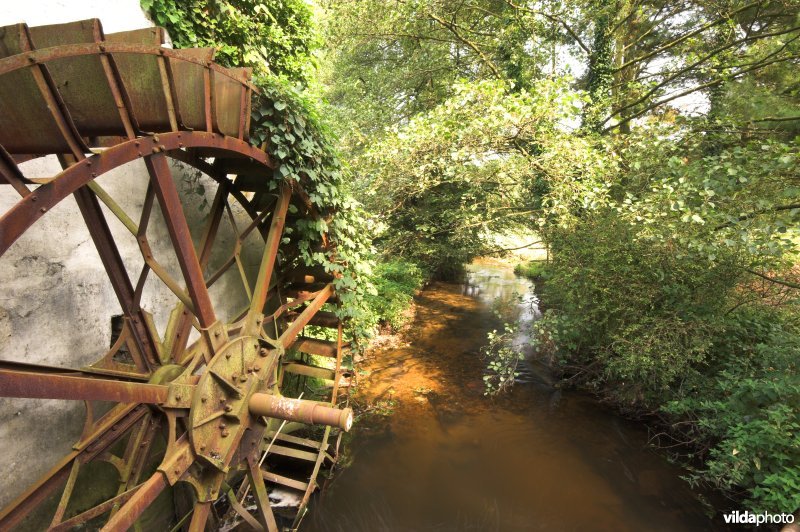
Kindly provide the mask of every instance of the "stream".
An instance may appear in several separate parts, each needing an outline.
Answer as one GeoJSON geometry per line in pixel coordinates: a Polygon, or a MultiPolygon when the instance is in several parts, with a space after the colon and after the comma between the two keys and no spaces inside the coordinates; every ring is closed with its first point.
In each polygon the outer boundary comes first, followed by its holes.
{"type": "Polygon", "coordinates": [[[721,530],[720,520],[710,519],[681,476],[686,473],[648,445],[645,427],[621,418],[585,393],[557,389],[546,365],[529,355],[511,392],[493,400],[483,395],[481,347],[486,344],[486,332],[503,327],[494,310],[510,311],[519,322],[518,344],[525,345],[532,323],[539,315],[530,281],[515,276],[508,266],[481,260],[470,266],[464,285],[435,283],[419,293],[412,325],[392,344],[374,349],[360,366],[363,371],[354,401],[369,411],[358,419],[348,439],[343,464],[303,522],[303,531],[570,530],[721,530]]]}

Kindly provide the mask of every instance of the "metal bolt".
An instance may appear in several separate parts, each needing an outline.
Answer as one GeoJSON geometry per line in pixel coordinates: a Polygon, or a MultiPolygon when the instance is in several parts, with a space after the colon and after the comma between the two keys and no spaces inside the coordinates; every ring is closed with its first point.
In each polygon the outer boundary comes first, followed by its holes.
{"type": "Polygon", "coordinates": [[[202,398],[201,396],[201,401],[202,403],[206,403],[207,401],[207,397],[203,396],[202,398]]]}
{"type": "Polygon", "coordinates": [[[265,348],[261,348],[259,351],[259,355],[262,357],[266,357],[268,354],[268,350],[265,348]]]}
{"type": "Polygon", "coordinates": [[[200,445],[200,447],[199,447],[201,451],[203,451],[207,448],[206,447],[205,445],[200,445]]]}
{"type": "Polygon", "coordinates": [[[214,334],[215,337],[219,337],[220,335],[220,331],[215,331],[214,334]]]}
{"type": "Polygon", "coordinates": [[[31,197],[31,201],[36,202],[38,199],[38,197],[34,195],[32,196],[31,197]]]}
{"type": "Polygon", "coordinates": [[[227,404],[224,408],[225,411],[228,412],[232,411],[232,406],[228,405],[227,404]]]}
{"type": "Polygon", "coordinates": [[[92,166],[92,164],[91,160],[86,160],[86,166],[92,166]]]}
{"type": "Polygon", "coordinates": [[[140,141],[136,140],[138,141],[135,141],[135,146],[140,146],[140,141]]]}
{"type": "Polygon", "coordinates": [[[157,143],[159,142],[159,138],[158,135],[154,135],[153,137],[153,141],[157,143]]]}
{"type": "Polygon", "coordinates": [[[155,145],[152,149],[152,152],[157,153],[161,150],[157,147],[155,145]]]}
{"type": "Polygon", "coordinates": [[[166,151],[166,149],[165,145],[161,144],[160,146],[159,144],[159,148],[163,151],[166,151]]]}
{"type": "Polygon", "coordinates": [[[45,213],[47,209],[43,207],[40,210],[40,212],[44,213],[44,211],[45,213]]]}
{"type": "Polygon", "coordinates": [[[228,430],[223,430],[221,434],[222,437],[224,438],[228,436],[230,434],[228,430]]]}
{"type": "Polygon", "coordinates": [[[243,374],[244,375],[241,375],[239,379],[241,383],[247,381],[247,376],[243,374]]]}
{"type": "Polygon", "coordinates": [[[226,428],[226,424],[224,423],[220,423],[219,426],[220,429],[224,429],[226,428]]]}
{"type": "Polygon", "coordinates": [[[34,55],[29,55],[28,58],[29,62],[34,63],[36,62],[36,59],[34,55]]]}
{"type": "Polygon", "coordinates": [[[179,401],[181,400],[181,396],[180,395],[176,395],[175,397],[175,401],[179,401]]]}

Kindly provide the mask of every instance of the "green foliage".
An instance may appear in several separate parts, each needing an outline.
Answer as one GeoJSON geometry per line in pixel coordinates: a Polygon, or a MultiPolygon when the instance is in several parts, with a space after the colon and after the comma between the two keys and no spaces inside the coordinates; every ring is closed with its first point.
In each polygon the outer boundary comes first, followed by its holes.
{"type": "Polygon", "coordinates": [[[200,47],[213,47],[216,51],[216,61],[226,66],[251,67],[259,75],[270,73],[307,85],[313,79],[314,65],[314,52],[322,43],[312,20],[313,11],[305,0],[281,0],[277,2],[250,0],[141,0],[142,7],[156,24],[166,28],[175,48],[200,47]]]}
{"type": "Polygon", "coordinates": [[[535,193],[548,175],[559,174],[568,179],[584,161],[563,162],[560,155],[582,141],[567,134],[559,124],[576,116],[579,102],[575,94],[566,90],[567,79],[540,81],[529,91],[509,92],[508,85],[497,82],[460,83],[453,87],[454,95],[439,106],[390,131],[382,141],[375,144],[356,160],[355,166],[362,177],[362,196],[369,210],[380,214],[382,225],[377,242],[384,250],[419,264],[437,278],[454,278],[464,264],[491,248],[490,234],[521,228],[532,228],[542,200],[535,193]]]}
{"type": "Polygon", "coordinates": [[[405,312],[411,303],[414,295],[421,287],[425,279],[424,275],[421,269],[413,263],[397,260],[379,261],[373,271],[372,282],[375,287],[375,293],[367,296],[366,303],[374,317],[375,322],[388,325],[394,330],[399,330],[406,322],[405,312]]]}
{"type": "MultiPolygon", "coordinates": [[[[537,232],[551,252],[543,301],[550,310],[540,324],[539,344],[569,373],[629,410],[672,413],[677,427],[690,427],[688,437],[705,463],[692,478],[748,498],[758,509],[797,509],[796,371],[778,356],[796,341],[796,301],[800,206],[798,129],[800,29],[796,1],[753,4],[607,2],[535,2],[483,0],[394,2],[346,0],[327,3],[330,70],[326,72],[327,94],[337,114],[342,147],[354,164],[356,194],[374,215],[381,252],[418,263],[437,276],[454,275],[462,263],[489,250],[487,234],[509,230],[537,232]],[[776,306],[781,306],[782,332],[763,332],[776,306]],[[754,370],[757,352],[772,365],[754,370]],[[777,385],[786,393],[766,400],[777,385]]],[[[501,363],[489,377],[496,389],[501,375],[509,382],[508,364],[501,363]]],[[[499,333],[490,343],[497,353],[502,349],[499,333]]]]}
{"type": "Polygon", "coordinates": [[[514,273],[519,276],[522,276],[535,281],[545,280],[549,277],[548,266],[546,262],[536,260],[517,264],[514,268],[514,273]]]}
{"type": "Polygon", "coordinates": [[[737,312],[727,318],[719,336],[714,339],[715,361],[710,371],[689,380],[680,397],[668,403],[663,409],[674,421],[686,438],[697,438],[697,443],[710,450],[703,466],[693,468],[690,478],[693,482],[709,484],[727,491],[738,491],[742,486],[748,488],[747,502],[753,511],[794,512],[800,505],[800,475],[796,467],[800,460],[800,376],[797,365],[800,343],[795,324],[786,321],[788,313],[758,309],[737,312]]]}
{"type": "Polygon", "coordinates": [[[487,362],[487,373],[483,377],[485,388],[484,395],[496,395],[508,390],[513,386],[514,380],[518,375],[517,368],[520,361],[524,359],[524,354],[512,346],[516,332],[515,325],[506,323],[502,333],[495,330],[487,334],[488,344],[481,351],[487,362]]]}
{"type": "Polygon", "coordinates": [[[566,206],[551,198],[541,233],[550,244],[552,260],[542,299],[549,309],[539,326],[541,347],[551,350],[567,372],[580,368],[583,382],[630,409],[666,412],[706,464],[694,469],[691,480],[743,495],[755,509],[791,511],[797,510],[796,474],[789,464],[797,464],[798,418],[796,355],[800,337],[788,320],[794,320],[796,295],[768,287],[760,294],[754,293],[752,272],[782,270],[797,258],[797,146],[777,141],[732,142],[714,154],[707,154],[703,139],[694,140],[689,131],[656,129],[620,139],[603,140],[618,156],[618,174],[613,181],[575,188],[566,206]],[[777,300],[788,306],[780,312],[771,309],[777,300]]]}
{"type": "Polygon", "coordinates": [[[312,204],[321,215],[317,220],[303,219],[285,230],[284,241],[295,240],[300,260],[308,266],[322,264],[326,271],[341,274],[333,281],[343,305],[338,314],[350,320],[349,332],[357,340],[368,337],[376,325],[373,312],[368,308],[365,297],[375,292],[371,284],[371,246],[366,214],[349,193],[348,178],[333,147],[333,136],[320,117],[318,105],[294,86],[295,82],[307,83],[312,69],[311,53],[317,44],[309,5],[301,0],[291,0],[268,4],[250,1],[205,3],[199,2],[177,3],[172,0],[143,0],[142,5],[158,23],[167,27],[176,46],[211,46],[218,51],[218,59],[230,66],[253,66],[256,73],[254,81],[259,91],[253,95],[250,140],[255,145],[265,145],[270,156],[277,164],[270,186],[275,190],[281,180],[291,180],[302,184],[312,204]],[[322,236],[326,233],[335,252],[333,256],[321,251],[322,236]]]}
{"type": "Polygon", "coordinates": [[[365,297],[375,292],[370,280],[372,273],[371,246],[366,214],[347,191],[346,181],[347,177],[331,144],[330,134],[318,115],[314,104],[286,82],[274,76],[266,76],[256,81],[262,93],[254,96],[251,125],[251,142],[255,145],[266,144],[268,153],[276,163],[274,187],[281,180],[292,180],[302,184],[312,204],[321,215],[319,219],[299,219],[294,227],[286,229],[285,241],[292,239],[292,230],[300,233],[296,243],[300,258],[307,266],[322,264],[328,272],[341,274],[333,281],[342,302],[341,317],[350,319],[350,330],[356,339],[369,337],[375,325],[365,297]],[[320,246],[322,237],[326,232],[335,251],[333,257],[323,252],[320,246]]]}

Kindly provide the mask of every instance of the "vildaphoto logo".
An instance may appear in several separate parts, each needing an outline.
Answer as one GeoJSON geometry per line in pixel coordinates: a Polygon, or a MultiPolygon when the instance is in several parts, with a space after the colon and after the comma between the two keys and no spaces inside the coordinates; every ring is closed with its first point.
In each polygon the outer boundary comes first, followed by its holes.
{"type": "Polygon", "coordinates": [[[790,513],[783,513],[771,514],[767,512],[759,513],[755,513],[748,511],[733,511],[723,515],[726,524],[754,524],[757,526],[764,524],[792,524],[795,520],[795,516],[790,513]]]}

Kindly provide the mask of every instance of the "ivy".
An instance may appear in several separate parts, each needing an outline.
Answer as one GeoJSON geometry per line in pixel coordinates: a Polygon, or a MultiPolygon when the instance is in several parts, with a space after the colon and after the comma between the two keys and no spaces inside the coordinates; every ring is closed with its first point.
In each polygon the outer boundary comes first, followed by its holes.
{"type": "Polygon", "coordinates": [[[367,216],[347,190],[348,176],[333,147],[333,135],[320,117],[316,102],[304,95],[298,87],[308,87],[313,80],[314,64],[312,54],[319,46],[318,34],[311,21],[311,7],[303,0],[285,0],[267,3],[251,0],[214,1],[142,0],[141,4],[157,24],[167,29],[175,47],[213,47],[217,52],[216,61],[228,67],[252,67],[258,92],[253,95],[250,140],[253,145],[260,146],[266,143],[268,155],[277,163],[271,184],[275,189],[281,181],[292,180],[301,184],[319,213],[320,219],[299,220],[295,229],[301,233],[297,244],[301,259],[308,266],[322,264],[327,272],[336,274],[334,284],[342,303],[337,313],[351,322],[350,333],[356,341],[370,335],[375,325],[375,317],[369,310],[365,297],[375,292],[370,279],[372,269],[370,233],[366,225],[367,216]],[[319,244],[326,233],[333,250],[332,256],[319,251],[319,244]]]}
{"type": "Polygon", "coordinates": [[[321,39],[312,22],[313,11],[305,0],[283,0],[272,2],[252,0],[141,0],[141,6],[158,26],[166,27],[175,48],[202,47],[213,47],[216,51],[215,61],[227,67],[251,67],[258,76],[268,73],[287,78],[306,87],[312,81],[315,65],[313,53],[321,46],[321,39]]]}

